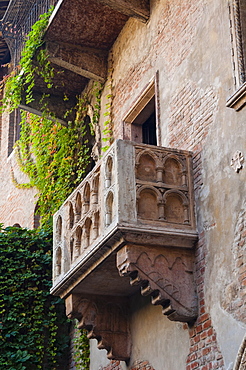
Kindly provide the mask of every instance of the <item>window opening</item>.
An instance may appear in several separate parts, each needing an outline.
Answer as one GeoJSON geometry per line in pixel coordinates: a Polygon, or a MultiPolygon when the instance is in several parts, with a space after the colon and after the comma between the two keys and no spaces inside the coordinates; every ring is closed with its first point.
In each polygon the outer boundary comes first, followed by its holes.
{"type": "Polygon", "coordinates": [[[16,141],[20,138],[20,126],[21,118],[20,109],[18,108],[9,114],[9,124],[8,143],[8,156],[10,155],[13,150],[14,145],[16,141]]]}
{"type": "Polygon", "coordinates": [[[156,76],[149,84],[142,93],[131,109],[127,115],[124,120],[124,139],[131,140],[135,142],[153,145],[160,145],[159,118],[158,107],[158,88],[157,79],[158,73],[156,76]]]}
{"type": "Polygon", "coordinates": [[[36,205],[34,211],[34,217],[33,221],[34,221],[33,223],[34,229],[37,229],[40,225],[41,218],[39,212],[39,207],[40,206],[36,205]]]}
{"type": "MultiPolygon", "coordinates": [[[[131,140],[136,141],[134,142],[153,145],[157,145],[156,122],[155,96],[154,94],[146,105],[139,111],[139,113],[133,121],[131,125],[131,140]]],[[[147,95],[146,100],[150,97],[147,95]]]]}
{"type": "MultiPolygon", "coordinates": [[[[91,119],[89,115],[86,115],[84,119],[85,128],[85,136],[83,136],[83,141],[87,141],[87,144],[89,148],[89,153],[92,153],[93,146],[95,145],[95,139],[93,135],[92,134],[92,126],[91,119]]],[[[90,160],[90,164],[89,162],[88,167],[86,172],[89,173],[94,168],[96,164],[95,160],[94,160],[91,155],[90,160]]]]}
{"type": "Polygon", "coordinates": [[[230,24],[232,55],[232,62],[234,82],[234,86],[236,90],[227,100],[226,106],[234,109],[237,111],[245,106],[246,88],[246,4],[245,0],[230,0],[229,4],[230,24]]]}
{"type": "Polygon", "coordinates": [[[245,69],[246,63],[246,7],[244,0],[234,0],[229,7],[232,26],[231,31],[231,37],[233,52],[233,62],[235,75],[235,79],[236,87],[240,86],[245,82],[246,78],[246,73],[245,69]]]}
{"type": "Polygon", "coordinates": [[[142,141],[144,144],[157,145],[156,128],[156,114],[154,111],[147,120],[143,123],[142,128],[142,141]]]}

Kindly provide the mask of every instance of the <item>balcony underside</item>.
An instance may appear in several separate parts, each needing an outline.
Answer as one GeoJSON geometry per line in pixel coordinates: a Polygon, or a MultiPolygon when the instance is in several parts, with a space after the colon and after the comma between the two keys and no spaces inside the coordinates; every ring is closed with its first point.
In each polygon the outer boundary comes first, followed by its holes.
{"type": "Polygon", "coordinates": [[[55,66],[55,76],[53,82],[53,87],[48,88],[44,82],[40,77],[36,76],[34,89],[33,90],[33,101],[27,104],[25,100],[25,95],[22,96],[22,101],[20,108],[41,116],[45,105],[47,110],[65,125],[67,121],[75,119],[75,108],[77,101],[77,96],[79,96],[86,85],[87,85],[88,81],[85,77],[77,75],[73,72],[68,70],[64,71],[61,67],[55,66]]]}
{"type": "Polygon", "coordinates": [[[52,294],[59,295],[64,298],[72,293],[88,293],[97,290],[97,287],[100,286],[100,294],[126,296],[133,294],[133,290],[129,288],[129,284],[123,282],[116,265],[116,252],[126,245],[137,245],[146,246],[150,248],[157,247],[162,248],[165,253],[170,253],[171,249],[183,249],[192,250],[197,240],[197,233],[193,231],[189,232],[185,231],[167,229],[166,231],[151,230],[147,228],[133,227],[117,227],[109,234],[92,247],[91,252],[88,253],[62,277],[62,280],[56,282],[51,291],[52,294]]]}
{"type": "Polygon", "coordinates": [[[113,44],[130,16],[145,22],[149,16],[149,0],[136,0],[132,1],[126,0],[97,0],[60,0],[57,4],[51,17],[49,25],[44,38],[46,42],[44,46],[47,50],[51,64],[55,71],[54,88],[47,89],[38,77],[35,82],[35,101],[28,104],[22,104],[22,108],[40,114],[42,105],[40,102],[39,96],[46,94],[50,95],[47,101],[47,108],[53,113],[63,122],[73,119],[73,114],[64,118],[64,114],[66,110],[62,107],[64,94],[70,99],[66,103],[68,109],[73,108],[75,99],[85,88],[89,80],[94,80],[102,83],[106,80],[108,67],[107,64],[108,54],[113,44]]]}

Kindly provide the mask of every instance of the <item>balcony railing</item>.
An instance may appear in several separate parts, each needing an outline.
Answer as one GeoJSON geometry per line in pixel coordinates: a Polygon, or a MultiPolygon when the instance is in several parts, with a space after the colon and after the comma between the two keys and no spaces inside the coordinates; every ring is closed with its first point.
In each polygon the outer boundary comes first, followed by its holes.
{"type": "Polygon", "coordinates": [[[10,51],[12,63],[16,66],[19,62],[21,53],[26,37],[31,30],[32,25],[38,20],[40,15],[48,11],[51,6],[55,6],[58,0],[11,0],[6,11],[4,16],[1,22],[1,28],[3,37],[6,41],[10,51]]]}
{"type": "Polygon", "coordinates": [[[192,248],[197,237],[195,228],[192,175],[192,157],[190,152],[140,144],[118,140],[66,201],[54,217],[55,228],[54,251],[54,290],[60,291],[59,286],[64,285],[69,286],[70,277],[79,274],[80,268],[95,255],[101,256],[105,248],[111,247],[118,240],[129,243],[171,247],[192,248]]]}

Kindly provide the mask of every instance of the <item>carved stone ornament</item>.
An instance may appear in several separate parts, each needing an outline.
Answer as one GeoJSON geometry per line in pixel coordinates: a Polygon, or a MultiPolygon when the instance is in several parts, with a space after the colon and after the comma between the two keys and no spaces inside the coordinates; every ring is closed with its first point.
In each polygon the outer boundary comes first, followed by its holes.
{"type": "Polygon", "coordinates": [[[244,161],[244,157],[241,151],[237,150],[234,154],[231,160],[231,165],[235,171],[236,172],[238,173],[242,168],[244,166],[242,166],[244,161]]]}
{"type": "Polygon", "coordinates": [[[121,276],[130,276],[130,285],[140,285],[142,295],[151,295],[153,305],[161,305],[163,308],[163,312],[171,321],[191,322],[195,321],[197,314],[197,299],[193,277],[192,263],[193,259],[191,251],[177,252],[173,250],[166,251],[163,247],[150,248],[143,246],[127,245],[117,252],[117,266],[121,276]]]}
{"type": "Polygon", "coordinates": [[[237,357],[233,370],[245,370],[246,368],[246,334],[241,345],[239,349],[237,357]]]}
{"type": "Polygon", "coordinates": [[[66,314],[71,319],[75,318],[79,321],[78,328],[88,330],[88,339],[97,339],[98,343],[98,349],[107,349],[107,357],[111,360],[118,359],[116,360],[126,361],[130,358],[131,344],[128,320],[128,308],[125,299],[124,300],[119,297],[111,297],[103,296],[89,297],[81,296],[81,294],[71,294],[66,300],[66,314]]]}
{"type": "Polygon", "coordinates": [[[142,144],[117,139],[92,170],[72,193],[54,216],[54,252],[52,293],[66,299],[67,316],[79,319],[79,327],[87,329],[89,338],[97,338],[99,347],[107,350],[109,359],[128,361],[130,354],[131,340],[128,326],[130,319],[127,309],[128,298],[137,293],[140,286],[142,295],[150,295],[154,305],[162,305],[163,313],[171,320],[192,323],[197,318],[197,300],[193,276],[194,247],[197,240],[197,234],[194,209],[194,199],[192,166],[192,152],[142,144]],[[131,286],[125,278],[121,276],[130,276],[131,286]]]}

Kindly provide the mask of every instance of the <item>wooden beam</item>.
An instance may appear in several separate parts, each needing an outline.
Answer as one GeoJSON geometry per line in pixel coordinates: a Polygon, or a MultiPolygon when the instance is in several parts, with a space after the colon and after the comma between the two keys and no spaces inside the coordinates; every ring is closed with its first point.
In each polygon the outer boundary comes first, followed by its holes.
{"type": "MultiPolygon", "coordinates": [[[[76,103],[75,99],[69,99],[68,101],[64,101],[61,97],[51,95],[48,99],[47,110],[54,114],[57,120],[67,127],[67,122],[74,120],[75,116],[75,110],[71,108],[75,108],[76,103]],[[72,111],[67,115],[66,114],[68,110],[72,111]]],[[[18,107],[29,112],[37,115],[42,116],[41,108],[43,103],[41,103],[42,99],[42,93],[35,92],[33,95],[34,100],[28,104],[25,103],[25,99],[23,96],[22,103],[18,107]]],[[[54,119],[52,115],[48,118],[54,119]]]]}
{"type": "Polygon", "coordinates": [[[107,51],[97,49],[79,46],[77,45],[74,46],[70,44],[62,43],[47,42],[46,46],[49,56],[49,61],[65,69],[69,70],[86,78],[96,80],[100,82],[104,82],[106,78],[107,70],[107,51]]]}
{"type": "Polygon", "coordinates": [[[80,67],[72,64],[66,61],[59,57],[49,57],[49,60],[50,62],[62,67],[73,72],[89,79],[92,79],[100,82],[104,82],[105,78],[102,77],[94,73],[80,67]]]}
{"type": "Polygon", "coordinates": [[[149,19],[150,13],[150,9],[149,0],[98,0],[103,4],[108,6],[119,12],[124,14],[130,17],[133,17],[138,19],[141,21],[145,22],[149,19]]]}

